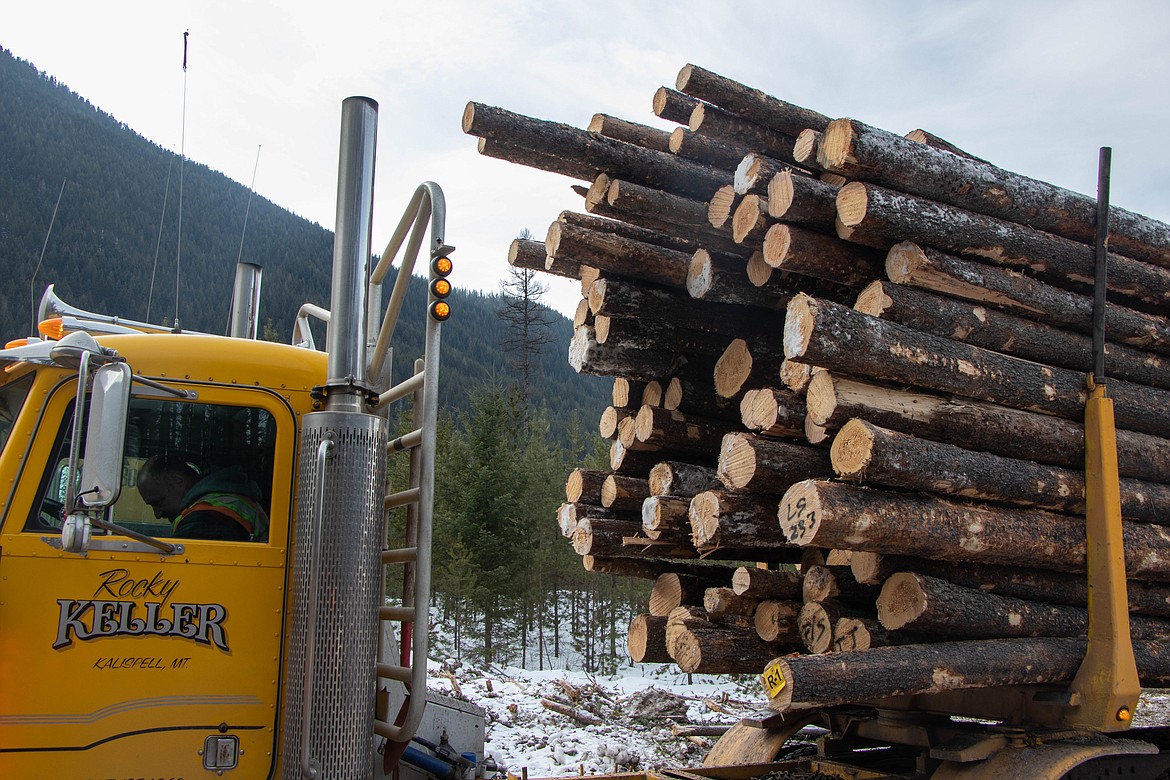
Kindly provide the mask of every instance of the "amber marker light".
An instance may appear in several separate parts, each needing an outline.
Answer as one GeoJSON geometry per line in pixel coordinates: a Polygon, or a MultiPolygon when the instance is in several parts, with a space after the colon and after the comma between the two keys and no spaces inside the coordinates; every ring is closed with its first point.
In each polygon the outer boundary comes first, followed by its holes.
{"type": "Polygon", "coordinates": [[[60,340],[65,334],[65,328],[62,318],[49,318],[38,323],[38,331],[47,338],[53,340],[60,340]]]}
{"type": "Polygon", "coordinates": [[[1116,718],[1119,722],[1129,722],[1132,718],[1132,714],[1129,708],[1123,706],[1117,711],[1116,718]]]}
{"type": "Polygon", "coordinates": [[[449,296],[452,290],[452,284],[446,279],[436,279],[431,286],[431,291],[434,296],[441,299],[449,296]]]}
{"type": "Polygon", "coordinates": [[[450,317],[451,311],[451,305],[445,301],[438,301],[431,305],[430,314],[436,320],[441,322],[446,320],[450,317]]]}
{"type": "Polygon", "coordinates": [[[28,338],[21,338],[19,339],[11,340],[5,344],[4,349],[11,349],[20,347],[27,346],[29,342],[28,338]]]}
{"type": "Polygon", "coordinates": [[[432,269],[435,274],[442,277],[449,275],[453,269],[453,263],[447,256],[442,256],[432,261],[432,269]]]}

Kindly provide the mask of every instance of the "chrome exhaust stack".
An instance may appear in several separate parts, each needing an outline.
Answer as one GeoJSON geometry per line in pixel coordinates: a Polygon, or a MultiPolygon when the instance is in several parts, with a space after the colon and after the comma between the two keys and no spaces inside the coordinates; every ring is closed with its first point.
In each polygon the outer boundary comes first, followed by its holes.
{"type": "Polygon", "coordinates": [[[237,262],[229,321],[228,336],[256,340],[259,332],[259,308],[263,267],[255,263],[237,262]]]}
{"type": "Polygon", "coordinates": [[[343,102],[331,310],[328,332],[328,374],[324,387],[325,410],[304,416],[300,447],[299,484],[294,547],[294,575],[291,585],[291,625],[283,696],[282,777],[288,780],[311,778],[367,778],[372,776],[379,610],[382,605],[381,543],[384,538],[384,499],[387,435],[385,418],[367,412],[371,398],[365,356],[367,266],[370,252],[377,104],[360,96],[343,102]]]}

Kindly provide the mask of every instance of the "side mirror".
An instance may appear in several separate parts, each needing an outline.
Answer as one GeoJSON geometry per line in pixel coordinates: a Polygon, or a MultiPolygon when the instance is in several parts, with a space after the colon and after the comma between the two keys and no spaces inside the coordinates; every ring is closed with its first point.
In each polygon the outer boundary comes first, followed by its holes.
{"type": "Polygon", "coordinates": [[[93,374],[89,419],[86,434],[85,457],[81,467],[81,479],[78,497],[86,508],[104,508],[114,503],[120,494],[128,409],[132,377],[130,366],[123,362],[105,364],[93,374]]]}

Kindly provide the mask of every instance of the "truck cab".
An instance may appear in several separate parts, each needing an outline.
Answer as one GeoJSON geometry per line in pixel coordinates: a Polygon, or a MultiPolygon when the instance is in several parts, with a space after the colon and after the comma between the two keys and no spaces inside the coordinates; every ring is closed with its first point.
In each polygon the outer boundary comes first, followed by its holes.
{"type": "Polygon", "coordinates": [[[169,555],[138,541],[96,527],[85,556],[62,551],[61,536],[78,381],[76,370],[18,362],[6,364],[1,389],[3,502],[0,508],[0,675],[0,759],[10,776],[86,776],[78,766],[103,767],[102,777],[172,776],[175,757],[184,756],[197,767],[208,750],[239,753],[239,765],[255,767],[257,777],[269,776],[275,762],[295,494],[299,420],[319,404],[310,393],[324,379],[325,355],[284,345],[211,336],[147,333],[101,337],[99,344],[122,355],[136,374],[185,392],[185,399],[139,383],[129,398],[120,495],[105,511],[107,521],[180,546],[169,555]],[[137,490],[137,474],[148,457],[166,454],[184,459],[202,474],[215,470],[238,470],[258,486],[269,523],[267,531],[247,541],[174,538],[170,521],[158,518],[137,490]]]}

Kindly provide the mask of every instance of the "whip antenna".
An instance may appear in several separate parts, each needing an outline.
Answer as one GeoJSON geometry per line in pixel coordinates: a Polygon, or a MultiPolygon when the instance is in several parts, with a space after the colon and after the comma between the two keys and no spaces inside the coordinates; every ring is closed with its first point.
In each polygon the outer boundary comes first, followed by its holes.
{"type": "Polygon", "coordinates": [[[189,31],[184,31],[183,36],[183,92],[181,138],[180,149],[180,170],[178,216],[178,234],[176,250],[175,293],[175,312],[173,330],[177,332],[180,330],[179,305],[179,298],[181,258],[181,236],[185,149],[185,122],[187,87],[187,60],[189,31]]]}
{"type": "Polygon", "coordinates": [[[146,311],[145,321],[149,323],[152,304],[153,292],[163,232],[167,202],[169,195],[169,186],[173,165],[173,155],[168,155],[168,173],[164,193],[164,201],[162,207],[162,213],[160,217],[160,224],[154,259],[150,284],[148,295],[148,303],[146,311]]]}
{"type": "Polygon", "coordinates": [[[238,265],[242,258],[242,252],[250,211],[250,207],[254,193],[254,188],[260,155],[261,145],[258,145],[253,174],[249,190],[249,195],[246,207],[244,223],[239,248],[237,260],[238,265]]]}
{"type": "Polygon", "coordinates": [[[68,179],[63,180],[52,215],[40,256],[30,280],[31,324],[30,336],[39,338],[39,333],[37,319],[37,305],[35,293],[35,278],[42,264],[62,196],[68,179]]]}

